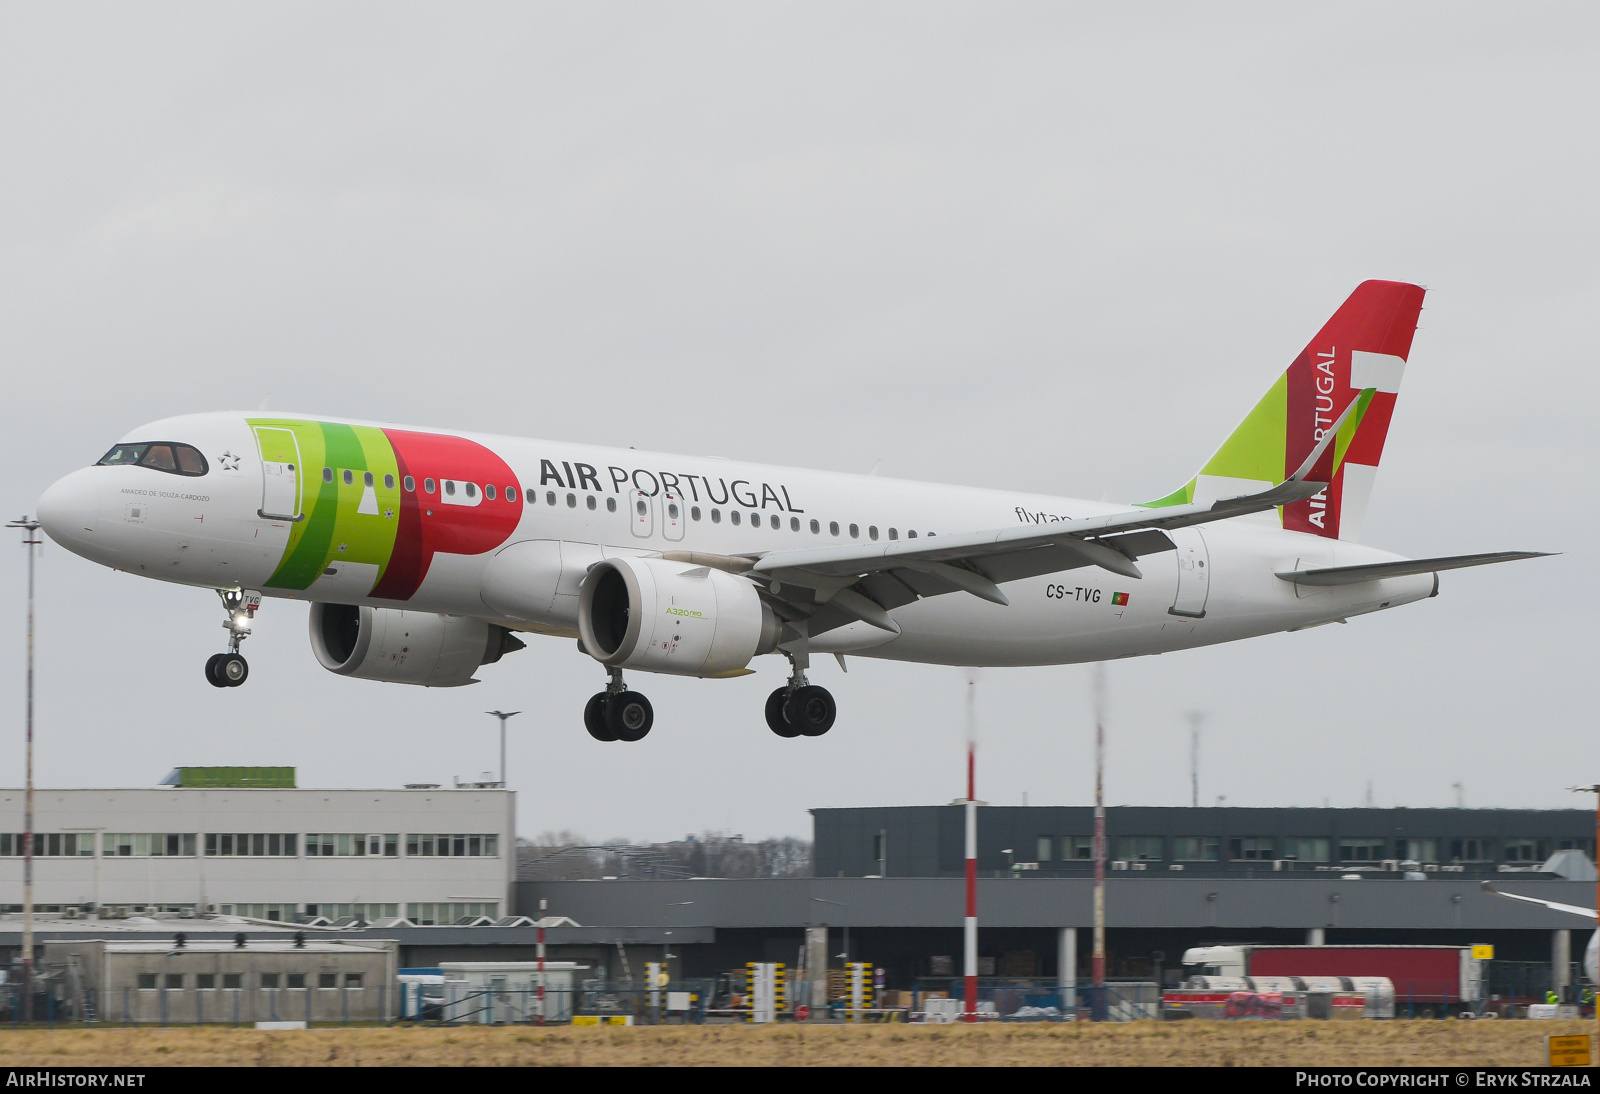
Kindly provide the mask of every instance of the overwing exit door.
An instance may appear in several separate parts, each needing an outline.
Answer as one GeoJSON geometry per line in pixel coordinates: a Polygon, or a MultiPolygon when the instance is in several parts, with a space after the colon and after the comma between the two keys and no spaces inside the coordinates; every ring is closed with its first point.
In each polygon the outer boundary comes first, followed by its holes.
{"type": "Polygon", "coordinates": [[[300,489],[300,458],[297,439],[291,430],[271,427],[256,427],[255,432],[261,457],[263,484],[262,504],[257,514],[263,518],[296,521],[303,519],[300,489]]]}
{"type": "Polygon", "coordinates": [[[1168,613],[1172,615],[1198,619],[1204,617],[1209,585],[1208,551],[1202,534],[1198,528],[1174,529],[1168,533],[1176,547],[1178,576],[1175,600],[1168,613]]]}

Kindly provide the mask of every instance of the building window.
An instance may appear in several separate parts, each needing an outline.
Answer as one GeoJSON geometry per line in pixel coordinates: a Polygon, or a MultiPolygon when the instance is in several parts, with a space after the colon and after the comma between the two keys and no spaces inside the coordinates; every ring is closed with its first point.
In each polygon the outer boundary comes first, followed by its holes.
{"type": "Polygon", "coordinates": [[[492,902],[411,903],[407,905],[407,918],[413,923],[419,925],[446,925],[483,916],[497,918],[499,904],[492,902]]]}
{"type": "Polygon", "coordinates": [[[192,857],[196,855],[197,834],[191,833],[106,833],[103,838],[103,854],[108,857],[192,857]]]}
{"type": "Polygon", "coordinates": [[[1053,858],[1053,852],[1054,838],[1050,836],[1038,836],[1036,842],[1036,860],[1040,862],[1050,862],[1053,858]]]}
{"type": "Polygon", "coordinates": [[[1486,861],[1491,857],[1489,845],[1489,841],[1481,838],[1461,838],[1450,840],[1450,857],[1453,862],[1463,862],[1486,861]]]}
{"type": "Polygon", "coordinates": [[[170,990],[182,990],[184,987],[184,975],[180,973],[169,973],[165,975],[165,987],[170,990]]]}
{"type": "MultiPolygon", "coordinates": [[[[93,856],[93,833],[43,833],[35,832],[34,837],[34,856],[42,857],[93,856]]],[[[0,857],[22,857],[24,853],[24,833],[2,833],[0,837],[0,857]]]]}
{"type": "Polygon", "coordinates": [[[1283,842],[1283,858],[1297,861],[1320,862],[1329,862],[1330,839],[1322,837],[1288,837],[1283,842]]]}
{"type": "Polygon", "coordinates": [[[1178,861],[1217,861],[1219,857],[1219,841],[1218,837],[1200,836],[1180,836],[1173,839],[1173,858],[1178,861]]]}
{"type": "Polygon", "coordinates": [[[1093,836],[1062,836],[1062,859],[1074,861],[1093,861],[1093,836]]]}
{"type": "Polygon", "coordinates": [[[394,857],[398,855],[399,837],[397,833],[383,834],[326,834],[310,833],[305,836],[305,853],[307,857],[357,857],[361,856],[394,857]]]}
{"type": "Polygon", "coordinates": [[[204,839],[205,854],[209,856],[294,857],[298,854],[298,833],[206,833],[204,839]]]}
{"type": "Polygon", "coordinates": [[[430,857],[497,857],[498,836],[494,834],[409,834],[407,838],[407,855],[430,857]]]}
{"type": "Polygon", "coordinates": [[[1507,839],[1503,846],[1503,859],[1508,862],[1520,862],[1525,863],[1542,862],[1549,857],[1548,848],[1549,841],[1537,839],[1507,839]]]}
{"type": "Polygon", "coordinates": [[[319,989],[335,989],[337,986],[337,973],[324,972],[319,974],[318,981],[318,985],[319,989]]]}
{"type": "Polygon", "coordinates": [[[1418,862],[1438,862],[1438,840],[1433,838],[1409,838],[1402,840],[1397,840],[1397,850],[1401,858],[1418,862]]]}
{"type": "Polygon", "coordinates": [[[223,973],[223,990],[238,990],[242,988],[242,974],[238,973],[223,973]]]}
{"type": "Polygon", "coordinates": [[[396,903],[306,903],[304,912],[308,917],[319,915],[331,921],[347,917],[357,918],[369,922],[382,918],[398,918],[400,905],[396,903]]]}
{"type": "Polygon", "coordinates": [[[1363,862],[1380,861],[1384,856],[1385,841],[1380,839],[1368,839],[1353,838],[1339,840],[1339,860],[1345,862],[1363,862]]]}
{"type": "Polygon", "coordinates": [[[196,975],[196,988],[202,990],[211,990],[215,988],[215,974],[209,973],[200,973],[196,975]]]}
{"type": "Polygon", "coordinates": [[[359,989],[363,987],[363,973],[345,973],[345,987],[359,989]]]}
{"type": "Polygon", "coordinates": [[[304,989],[306,985],[305,973],[289,973],[287,976],[287,988],[292,989],[304,989]]]}
{"type": "Polygon", "coordinates": [[[1114,858],[1118,860],[1155,861],[1162,859],[1162,838],[1158,836],[1122,836],[1116,838],[1114,858]]]}
{"type": "Polygon", "coordinates": [[[1229,839],[1229,859],[1256,861],[1273,859],[1273,840],[1269,837],[1234,837],[1229,839]]]}
{"type": "Polygon", "coordinates": [[[139,973],[137,981],[139,990],[155,990],[157,987],[157,975],[153,973],[139,973]]]}
{"type": "Polygon", "coordinates": [[[274,972],[270,973],[264,972],[260,974],[261,986],[264,989],[277,989],[279,986],[279,974],[274,972]]]}

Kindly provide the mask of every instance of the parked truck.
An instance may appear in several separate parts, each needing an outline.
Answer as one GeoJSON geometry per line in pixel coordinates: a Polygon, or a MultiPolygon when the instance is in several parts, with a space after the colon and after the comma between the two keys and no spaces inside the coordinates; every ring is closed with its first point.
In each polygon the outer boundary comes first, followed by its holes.
{"type": "Polygon", "coordinates": [[[1375,945],[1270,946],[1266,945],[1228,945],[1190,948],[1182,957],[1185,977],[1383,977],[1393,983],[1396,1014],[1432,1017],[1478,1009],[1483,999],[1484,962],[1473,958],[1471,946],[1375,945]]]}

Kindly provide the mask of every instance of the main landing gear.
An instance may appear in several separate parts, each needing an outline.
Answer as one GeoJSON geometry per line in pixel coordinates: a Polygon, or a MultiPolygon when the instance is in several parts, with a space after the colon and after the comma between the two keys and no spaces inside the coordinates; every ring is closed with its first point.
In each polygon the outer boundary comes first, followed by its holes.
{"type": "Polygon", "coordinates": [[[592,737],[600,741],[639,741],[648,734],[653,724],[653,709],[648,699],[641,694],[627,689],[620,669],[612,668],[611,681],[605,690],[592,696],[585,707],[584,716],[585,727],[592,737]]]}
{"type": "Polygon", "coordinates": [[[243,640],[249,636],[255,611],[259,608],[261,598],[258,593],[248,593],[238,589],[219,589],[218,593],[228,617],[222,626],[229,632],[229,648],[227,652],[214,654],[206,661],[205,672],[206,678],[215,688],[235,687],[244,683],[248,676],[248,664],[238,651],[243,640]]]}
{"type": "Polygon", "coordinates": [[[806,662],[804,653],[797,654],[787,652],[793,669],[789,683],[770,694],[765,706],[765,715],[768,726],[776,735],[786,738],[822,736],[832,728],[837,714],[836,703],[830,692],[823,687],[809,684],[805,674],[806,662]]]}

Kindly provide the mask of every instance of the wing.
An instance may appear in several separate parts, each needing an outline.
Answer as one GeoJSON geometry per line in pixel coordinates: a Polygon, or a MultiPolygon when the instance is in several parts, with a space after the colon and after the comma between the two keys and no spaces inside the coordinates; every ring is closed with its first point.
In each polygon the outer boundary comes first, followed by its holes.
{"type": "Polygon", "coordinates": [[[1502,891],[1495,887],[1492,882],[1485,881],[1480,884],[1483,890],[1497,896],[1516,901],[1538,905],[1554,911],[1571,914],[1592,920],[1597,919],[1597,911],[1593,909],[1556,902],[1502,891]]]}
{"type": "Polygon", "coordinates": [[[1444,570],[1485,565],[1507,561],[1550,556],[1550,552],[1498,552],[1349,566],[1320,568],[1275,573],[1278,578],[1298,584],[1312,586],[1332,586],[1357,583],[1395,577],[1433,573],[1444,570]]]}
{"type": "Polygon", "coordinates": [[[1135,562],[1140,556],[1174,549],[1166,531],[1274,509],[1321,493],[1328,484],[1309,480],[1310,473],[1360,400],[1351,403],[1293,475],[1268,490],[1207,503],[1154,508],[1140,507],[1117,513],[1039,525],[890,542],[780,551],[736,558],[670,551],[662,557],[740,572],[763,587],[768,604],[800,634],[814,636],[858,620],[896,635],[900,628],[888,612],[922,598],[962,591],[999,605],[1009,604],[1000,584],[1092,565],[1132,579],[1143,578],[1135,562]]]}

